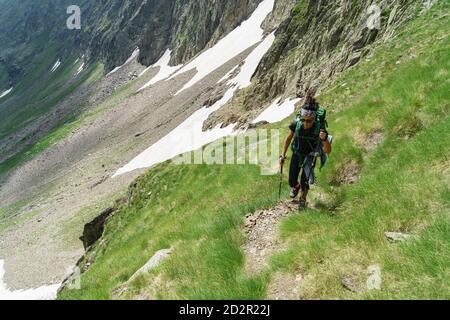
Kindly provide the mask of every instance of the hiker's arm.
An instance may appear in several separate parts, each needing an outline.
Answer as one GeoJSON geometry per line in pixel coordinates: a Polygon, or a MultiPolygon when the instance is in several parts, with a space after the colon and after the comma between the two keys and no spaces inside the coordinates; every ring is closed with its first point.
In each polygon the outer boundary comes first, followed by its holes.
{"type": "Polygon", "coordinates": [[[285,159],[286,155],[286,154],[293,138],[294,134],[295,133],[291,130],[290,129],[289,134],[286,139],[283,147],[283,151],[282,155],[285,159]]]}
{"type": "Polygon", "coordinates": [[[327,133],[323,131],[321,131],[320,134],[320,138],[322,142],[323,151],[327,154],[331,154],[332,150],[332,148],[327,136],[327,133]]]}
{"type": "Polygon", "coordinates": [[[330,153],[331,155],[332,149],[331,145],[330,143],[327,138],[327,140],[323,141],[322,142],[324,152],[329,155],[330,153]]]}

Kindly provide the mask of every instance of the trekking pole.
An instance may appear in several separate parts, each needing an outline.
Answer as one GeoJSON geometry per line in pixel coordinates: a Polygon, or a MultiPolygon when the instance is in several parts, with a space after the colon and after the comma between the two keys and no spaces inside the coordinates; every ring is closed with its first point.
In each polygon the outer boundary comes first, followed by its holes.
{"type": "MultiPolygon", "coordinates": [[[[314,156],[311,166],[311,171],[310,169],[307,179],[308,183],[313,172],[315,168],[317,159],[319,155],[319,148],[321,148],[321,141],[319,137],[318,141],[317,146],[315,149],[314,156]]],[[[302,169],[303,171],[303,167],[302,165],[302,169]]]]}

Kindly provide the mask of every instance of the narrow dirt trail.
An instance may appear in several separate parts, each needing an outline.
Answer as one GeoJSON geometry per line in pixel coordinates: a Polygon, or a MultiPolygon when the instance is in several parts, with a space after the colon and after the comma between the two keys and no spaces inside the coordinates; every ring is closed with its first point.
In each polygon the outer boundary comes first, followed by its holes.
{"type": "MultiPolygon", "coordinates": [[[[272,208],[258,211],[246,217],[245,225],[246,241],[243,247],[246,259],[245,264],[245,271],[248,276],[255,276],[261,273],[264,269],[268,267],[270,257],[277,253],[288,249],[288,243],[284,242],[279,238],[278,231],[281,220],[289,215],[304,214],[304,211],[298,213],[298,200],[284,200],[272,208]]],[[[304,278],[301,272],[287,273],[276,272],[272,277],[267,289],[267,299],[272,300],[294,300],[301,299],[301,288],[304,278]]],[[[308,205],[308,210],[319,210],[314,203],[308,205]]],[[[317,193],[316,198],[320,199],[323,194],[317,193]]]]}
{"type": "Polygon", "coordinates": [[[264,210],[260,210],[246,217],[245,230],[247,237],[244,247],[244,251],[246,256],[245,271],[250,276],[258,274],[267,266],[268,258],[276,252],[285,249],[285,245],[278,239],[278,226],[281,219],[289,214],[297,213],[297,204],[289,200],[281,202],[276,206],[272,208],[264,210]]]}

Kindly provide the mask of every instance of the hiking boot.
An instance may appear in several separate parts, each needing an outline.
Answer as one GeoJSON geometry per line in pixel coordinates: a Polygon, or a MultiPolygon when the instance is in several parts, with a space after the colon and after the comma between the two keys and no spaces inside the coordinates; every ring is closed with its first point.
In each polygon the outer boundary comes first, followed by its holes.
{"type": "Polygon", "coordinates": [[[307,208],[306,201],[307,200],[301,199],[300,198],[298,206],[299,210],[300,211],[305,210],[307,208]]]}
{"type": "Polygon", "coordinates": [[[291,187],[290,197],[292,198],[296,198],[300,190],[300,184],[298,184],[298,185],[292,188],[291,187]]]}

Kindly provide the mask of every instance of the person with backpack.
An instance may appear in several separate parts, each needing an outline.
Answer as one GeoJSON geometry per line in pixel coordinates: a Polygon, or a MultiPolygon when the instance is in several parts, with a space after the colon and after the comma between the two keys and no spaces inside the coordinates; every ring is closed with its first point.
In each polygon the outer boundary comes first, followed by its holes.
{"type": "Polygon", "coordinates": [[[285,141],[282,154],[280,157],[280,166],[282,167],[286,159],[286,153],[292,141],[292,148],[293,154],[290,162],[289,179],[289,184],[291,188],[290,197],[295,199],[301,189],[301,196],[299,202],[299,210],[306,209],[306,200],[311,184],[314,184],[314,170],[318,159],[323,167],[328,156],[332,151],[332,137],[327,133],[326,110],[321,108],[315,98],[315,90],[309,89],[306,95],[304,103],[296,119],[289,126],[290,131],[285,141]],[[301,171],[300,183],[298,180],[301,171]]]}

